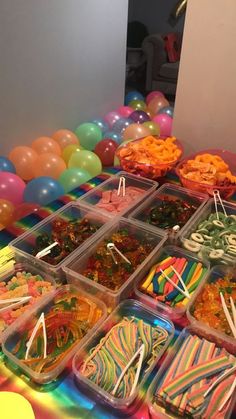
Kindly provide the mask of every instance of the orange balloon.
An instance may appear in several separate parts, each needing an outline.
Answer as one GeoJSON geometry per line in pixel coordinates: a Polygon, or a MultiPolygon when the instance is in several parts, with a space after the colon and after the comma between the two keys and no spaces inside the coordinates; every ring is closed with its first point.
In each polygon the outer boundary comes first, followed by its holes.
{"type": "Polygon", "coordinates": [[[4,199],[0,199],[0,221],[1,225],[6,226],[12,222],[12,218],[14,210],[14,205],[9,201],[4,199]]]}
{"type": "Polygon", "coordinates": [[[170,106],[169,102],[168,101],[165,97],[157,96],[158,97],[154,97],[150,102],[148,106],[148,112],[155,115],[156,114],[157,114],[160,109],[164,107],[170,106]]]}
{"type": "Polygon", "coordinates": [[[43,136],[36,139],[32,142],[31,146],[38,154],[47,153],[51,153],[56,154],[60,156],[61,155],[61,151],[60,147],[56,141],[52,138],[43,136]]]}
{"type": "Polygon", "coordinates": [[[35,150],[29,147],[25,146],[20,146],[16,147],[10,152],[9,157],[10,161],[15,165],[17,175],[23,179],[24,180],[31,180],[33,177],[33,171],[38,155],[35,150]]]}
{"type": "Polygon", "coordinates": [[[124,131],[122,136],[123,140],[136,139],[137,139],[150,135],[151,131],[146,127],[141,124],[135,123],[134,124],[130,124],[124,131]]]}
{"type": "Polygon", "coordinates": [[[49,153],[44,153],[40,155],[39,155],[35,163],[34,170],[34,177],[47,176],[51,177],[55,179],[58,179],[62,172],[66,169],[66,165],[62,158],[59,156],[55,154],[49,153]]]}
{"type": "Polygon", "coordinates": [[[63,149],[67,146],[71,144],[75,144],[79,145],[79,141],[78,138],[73,132],[66,129],[60,129],[53,134],[52,137],[59,145],[61,149],[63,149]]]}

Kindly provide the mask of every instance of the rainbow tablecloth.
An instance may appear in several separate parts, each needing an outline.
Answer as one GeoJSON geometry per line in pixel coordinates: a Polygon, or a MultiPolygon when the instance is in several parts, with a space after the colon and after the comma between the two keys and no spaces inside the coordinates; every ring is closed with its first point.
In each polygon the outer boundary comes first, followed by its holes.
{"type": "MultiPolygon", "coordinates": [[[[18,376],[5,365],[2,353],[0,356],[0,391],[13,391],[21,394],[32,404],[36,419],[81,419],[79,418],[92,419],[110,419],[119,417],[101,405],[96,403],[86,395],[80,391],[76,385],[70,366],[67,369],[56,385],[52,388],[48,387],[40,388],[33,387],[30,383],[18,376]]],[[[12,240],[67,203],[78,198],[86,192],[103,181],[118,170],[113,168],[93,179],[88,183],[81,186],[75,189],[69,194],[62,197],[46,207],[42,208],[36,213],[24,218],[7,229],[0,232],[0,249],[3,249],[12,240]]],[[[163,360],[169,351],[182,328],[188,323],[184,317],[179,324],[175,324],[176,330],[175,336],[164,356],[161,359],[152,374],[146,388],[157,371],[163,360]]],[[[145,419],[149,418],[147,403],[144,401],[138,411],[131,416],[135,419],[145,419]]],[[[176,176],[171,173],[165,180],[165,182],[178,183],[176,176]]],[[[236,194],[232,199],[236,202],[236,194]]],[[[236,409],[234,413],[236,418],[236,409]]]]}

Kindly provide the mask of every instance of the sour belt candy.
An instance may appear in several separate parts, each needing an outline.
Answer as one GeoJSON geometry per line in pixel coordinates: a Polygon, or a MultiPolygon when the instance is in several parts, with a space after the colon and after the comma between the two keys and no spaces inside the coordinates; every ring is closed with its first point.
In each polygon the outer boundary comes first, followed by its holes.
{"type": "Polygon", "coordinates": [[[121,212],[129,206],[133,204],[144,192],[144,190],[140,188],[129,186],[125,188],[125,195],[118,195],[117,191],[116,189],[112,190],[105,191],[102,193],[102,197],[96,205],[99,208],[107,211],[113,213],[119,213],[121,212]]]}
{"type": "Polygon", "coordinates": [[[223,418],[232,400],[232,395],[219,413],[219,410],[234,381],[235,376],[235,372],[230,372],[230,369],[235,366],[236,360],[234,357],[221,348],[216,347],[214,343],[208,341],[200,338],[195,335],[189,335],[180,347],[174,359],[169,364],[164,376],[161,380],[153,397],[153,403],[159,405],[163,406],[168,410],[174,410],[178,415],[194,417],[200,417],[206,419],[215,417],[223,418]],[[227,371],[229,371],[229,375],[213,387],[209,394],[206,393],[213,383],[227,371]],[[217,416],[210,416],[214,413],[217,416]]]}
{"type": "MultiPolygon", "coordinates": [[[[84,376],[109,393],[112,394],[120,375],[139,348],[144,344],[144,357],[141,369],[141,376],[139,376],[139,382],[143,375],[164,345],[168,337],[168,332],[160,326],[152,326],[140,319],[133,317],[125,317],[110,330],[101,340],[96,347],[92,348],[88,356],[80,367],[80,373],[84,376]]],[[[133,386],[137,370],[138,357],[126,372],[118,387],[115,397],[120,398],[127,398],[130,394],[131,390],[133,386]]]]}
{"type": "Polygon", "coordinates": [[[195,290],[203,278],[207,270],[201,262],[191,261],[184,257],[167,256],[151,268],[150,272],[147,276],[139,285],[139,289],[146,294],[161,302],[174,307],[183,307],[188,303],[189,299],[187,298],[166,279],[165,274],[181,289],[183,289],[175,270],[180,274],[182,279],[185,284],[190,296],[195,290]]]}

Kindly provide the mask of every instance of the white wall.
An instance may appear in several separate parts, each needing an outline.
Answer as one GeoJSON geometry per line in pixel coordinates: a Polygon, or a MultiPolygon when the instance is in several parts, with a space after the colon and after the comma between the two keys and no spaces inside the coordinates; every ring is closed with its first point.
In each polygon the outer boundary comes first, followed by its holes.
{"type": "Polygon", "coordinates": [[[236,119],[235,115],[236,101],[236,0],[188,0],[187,14],[186,18],[176,99],[173,131],[175,135],[184,141],[187,152],[207,148],[223,148],[236,152],[236,119]]]}
{"type": "Polygon", "coordinates": [[[145,24],[150,34],[151,33],[159,33],[174,32],[178,31],[182,33],[184,25],[184,15],[181,16],[174,27],[169,24],[168,21],[170,15],[178,0],[129,0],[129,21],[137,20],[145,24]]]}
{"type": "Polygon", "coordinates": [[[27,144],[39,135],[48,134],[61,127],[72,129],[79,123],[97,116],[101,116],[123,102],[125,78],[125,58],[128,0],[2,0],[0,4],[0,52],[1,66],[0,89],[0,155],[8,152],[14,145],[27,144]]]}

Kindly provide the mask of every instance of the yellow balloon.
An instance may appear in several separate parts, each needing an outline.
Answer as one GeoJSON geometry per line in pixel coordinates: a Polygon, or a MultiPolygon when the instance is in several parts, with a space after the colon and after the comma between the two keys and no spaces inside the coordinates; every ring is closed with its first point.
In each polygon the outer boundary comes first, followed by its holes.
{"type": "Polygon", "coordinates": [[[62,157],[67,166],[68,164],[68,163],[72,154],[77,151],[81,151],[83,148],[82,146],[74,144],[70,144],[63,149],[62,153],[62,157]]]}
{"type": "Polygon", "coordinates": [[[6,419],[35,419],[35,416],[31,405],[28,400],[18,393],[2,391],[0,394],[1,418],[6,419]]]}

